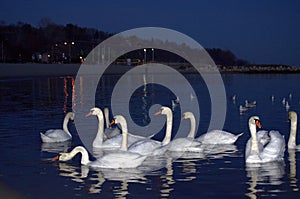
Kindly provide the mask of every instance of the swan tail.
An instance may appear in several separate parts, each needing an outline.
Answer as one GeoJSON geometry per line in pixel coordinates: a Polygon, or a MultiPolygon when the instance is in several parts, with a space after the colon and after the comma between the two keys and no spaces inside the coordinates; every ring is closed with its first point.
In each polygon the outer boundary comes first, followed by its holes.
{"type": "Polygon", "coordinates": [[[244,134],[244,132],[241,133],[235,136],[238,138],[244,134]]]}
{"type": "Polygon", "coordinates": [[[49,137],[47,137],[44,133],[40,132],[40,134],[42,142],[51,142],[51,138],[50,140],[49,137]]]}

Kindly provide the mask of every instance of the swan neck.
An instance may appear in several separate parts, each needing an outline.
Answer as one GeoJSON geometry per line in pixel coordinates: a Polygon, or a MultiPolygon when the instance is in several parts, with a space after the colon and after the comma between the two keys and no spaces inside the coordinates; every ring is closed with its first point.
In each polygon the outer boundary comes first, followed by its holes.
{"type": "Polygon", "coordinates": [[[254,152],[258,153],[259,152],[258,147],[257,134],[256,130],[256,126],[255,124],[249,123],[249,127],[251,135],[251,151],[254,152]]]}
{"type": "Polygon", "coordinates": [[[196,124],[195,118],[192,114],[189,118],[190,118],[190,124],[191,126],[190,131],[187,137],[192,138],[196,137],[195,136],[195,132],[196,124]]]}
{"type": "Polygon", "coordinates": [[[81,158],[81,163],[82,165],[86,165],[90,162],[88,153],[85,148],[84,148],[80,146],[79,146],[77,147],[76,147],[68,154],[70,159],[72,159],[76,154],[81,153],[82,157],[81,158]]]}
{"type": "Polygon", "coordinates": [[[126,121],[124,120],[122,120],[118,123],[120,123],[122,131],[122,139],[121,146],[120,150],[125,151],[127,151],[128,133],[128,130],[126,121]]]}
{"type": "Polygon", "coordinates": [[[106,128],[109,128],[109,112],[108,108],[105,108],[104,110],[104,114],[105,120],[106,128]]]}
{"type": "Polygon", "coordinates": [[[296,139],[297,123],[297,119],[295,120],[294,118],[291,122],[290,129],[290,134],[288,144],[288,148],[295,148],[296,144],[296,139]]]}
{"type": "Polygon", "coordinates": [[[63,123],[63,129],[70,137],[71,135],[71,134],[68,129],[68,124],[69,120],[71,117],[71,113],[68,113],[65,117],[63,123]]]}
{"type": "Polygon", "coordinates": [[[96,136],[94,140],[93,145],[94,147],[95,143],[97,145],[101,144],[100,145],[103,143],[103,137],[104,127],[103,118],[103,114],[101,111],[98,115],[97,113],[98,123],[98,130],[96,136]]]}
{"type": "Polygon", "coordinates": [[[173,115],[171,111],[167,111],[166,116],[166,132],[164,140],[162,142],[163,145],[166,145],[170,143],[172,130],[173,115]]]}

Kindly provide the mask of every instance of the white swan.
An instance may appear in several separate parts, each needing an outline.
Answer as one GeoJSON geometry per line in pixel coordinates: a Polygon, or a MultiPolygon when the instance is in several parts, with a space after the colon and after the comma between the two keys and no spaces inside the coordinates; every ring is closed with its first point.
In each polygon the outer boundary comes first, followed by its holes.
{"type": "MultiPolygon", "coordinates": [[[[120,148],[122,139],[122,134],[117,135],[111,138],[104,141],[103,139],[104,129],[104,121],[103,114],[102,110],[96,107],[95,107],[90,110],[90,111],[86,116],[96,115],[98,119],[98,129],[97,134],[93,142],[93,147],[96,148],[107,148],[109,149],[120,148]]],[[[128,133],[128,145],[132,145],[131,144],[140,140],[145,139],[145,137],[133,135],[128,133]]],[[[122,132],[126,130],[126,132],[128,132],[127,129],[122,129],[122,132]]]]}
{"type": "Polygon", "coordinates": [[[250,102],[247,101],[249,100],[245,100],[245,107],[250,108],[256,107],[256,101],[250,102]]]}
{"type": "Polygon", "coordinates": [[[108,108],[104,108],[104,113],[106,128],[104,130],[104,135],[106,139],[108,139],[120,134],[121,133],[119,128],[115,127],[111,127],[110,123],[109,114],[109,110],[108,108]]]}
{"type": "Polygon", "coordinates": [[[263,143],[261,139],[260,141],[257,137],[256,126],[260,128],[261,128],[261,125],[258,116],[253,116],[249,119],[249,123],[248,121],[251,137],[248,141],[246,147],[245,153],[246,163],[263,163],[275,161],[280,161],[282,160],[284,156],[285,146],[285,141],[283,136],[277,131],[273,131],[273,130],[269,132],[270,139],[268,143],[263,143]]]}
{"type": "Polygon", "coordinates": [[[203,149],[200,147],[202,143],[194,139],[195,135],[196,121],[193,113],[191,112],[185,112],[182,117],[182,120],[186,119],[190,119],[191,126],[190,131],[187,137],[181,138],[177,138],[171,141],[170,146],[168,150],[171,151],[179,151],[198,152],[203,152],[203,149]]]}
{"type": "Polygon", "coordinates": [[[142,164],[142,163],[146,158],[146,156],[142,156],[138,154],[129,152],[127,151],[126,140],[126,132],[123,132],[123,137],[124,141],[122,141],[122,145],[120,150],[115,152],[110,153],[99,158],[94,161],[90,161],[88,152],[87,151],[84,147],[80,146],[75,147],[70,153],[61,153],[52,159],[55,160],[64,161],[68,161],[72,159],[73,157],[79,153],[81,153],[82,157],[81,158],[81,164],[84,165],[90,166],[96,168],[112,168],[116,169],[121,168],[133,168],[137,167],[142,164]]]}
{"type": "Polygon", "coordinates": [[[52,129],[48,130],[44,133],[40,132],[40,134],[42,142],[52,143],[55,142],[64,142],[72,139],[72,136],[68,129],[68,123],[69,119],[74,120],[74,113],[72,112],[68,112],[70,113],[67,113],[64,119],[63,124],[63,129],[52,129]]]}
{"type": "Polygon", "coordinates": [[[290,123],[290,136],[288,142],[288,149],[293,149],[300,150],[300,145],[296,145],[296,141],[297,125],[297,113],[293,111],[290,111],[288,117],[290,121],[291,125],[290,123]]]}
{"type": "Polygon", "coordinates": [[[239,109],[240,113],[242,113],[248,111],[248,108],[241,105],[240,104],[239,109]]]}
{"type": "Polygon", "coordinates": [[[138,153],[138,154],[150,156],[153,155],[160,155],[164,153],[168,148],[168,144],[170,143],[172,130],[172,125],[173,115],[171,109],[167,107],[164,106],[163,105],[159,111],[154,114],[157,115],[166,115],[167,120],[166,121],[166,131],[165,136],[162,142],[158,141],[148,138],[137,142],[131,145],[128,150],[132,152],[138,153]]]}
{"type": "Polygon", "coordinates": [[[242,135],[244,134],[242,133],[241,133],[237,135],[221,130],[212,130],[202,135],[195,139],[198,141],[202,143],[203,144],[234,144],[238,138],[242,135]]]}

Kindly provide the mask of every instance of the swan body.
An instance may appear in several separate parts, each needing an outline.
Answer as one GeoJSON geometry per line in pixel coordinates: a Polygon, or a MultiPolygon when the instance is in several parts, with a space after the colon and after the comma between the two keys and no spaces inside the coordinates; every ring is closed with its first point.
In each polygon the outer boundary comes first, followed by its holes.
{"type": "Polygon", "coordinates": [[[293,149],[300,150],[300,145],[296,145],[296,141],[297,125],[297,113],[293,111],[291,111],[289,112],[290,128],[290,136],[288,142],[288,149],[293,149]]]}
{"type": "Polygon", "coordinates": [[[67,161],[73,158],[76,154],[81,153],[82,157],[81,158],[81,164],[86,165],[97,168],[112,168],[116,169],[121,168],[133,168],[137,167],[142,164],[143,161],[145,160],[147,156],[143,156],[136,153],[133,153],[126,150],[128,149],[127,142],[128,135],[127,132],[127,127],[125,119],[123,116],[117,115],[114,119],[116,123],[119,123],[126,126],[122,127],[124,131],[122,133],[122,140],[120,150],[118,151],[113,152],[109,153],[94,161],[90,161],[88,153],[84,147],[80,146],[75,147],[70,153],[60,153],[60,154],[57,158],[61,161],[67,161]]]}
{"type": "Polygon", "coordinates": [[[195,135],[196,121],[193,113],[191,112],[185,112],[182,117],[182,119],[190,119],[191,125],[190,131],[187,137],[181,138],[177,138],[173,140],[172,141],[168,150],[171,151],[179,151],[198,152],[202,152],[203,150],[200,146],[201,144],[202,143],[194,139],[195,135]]]}
{"type": "Polygon", "coordinates": [[[234,144],[238,138],[242,135],[244,134],[242,133],[235,135],[231,133],[221,130],[212,130],[202,135],[197,138],[197,141],[201,142],[203,144],[234,144]]]}
{"type": "Polygon", "coordinates": [[[246,153],[245,155],[246,159],[246,163],[263,163],[275,161],[279,161],[283,160],[285,148],[285,141],[283,136],[277,131],[273,131],[273,130],[269,132],[270,139],[268,143],[264,143],[260,140],[258,138],[256,130],[256,126],[261,127],[260,121],[258,116],[252,116],[249,120],[249,130],[250,128],[251,137],[248,141],[247,145],[246,146],[246,153]]]}
{"type": "Polygon", "coordinates": [[[108,139],[120,134],[121,133],[119,128],[115,127],[114,128],[110,126],[110,122],[108,121],[110,121],[109,116],[109,110],[108,108],[104,108],[104,113],[106,128],[104,130],[104,136],[107,140],[108,139]]]}
{"type": "Polygon", "coordinates": [[[248,111],[248,108],[241,105],[240,104],[239,109],[240,113],[248,111]]]}
{"type": "Polygon", "coordinates": [[[250,108],[256,107],[256,101],[250,102],[247,101],[249,100],[245,100],[245,107],[250,108]]]}
{"type": "Polygon", "coordinates": [[[139,141],[131,145],[128,150],[132,152],[140,154],[149,156],[152,155],[159,155],[164,153],[168,148],[168,146],[167,146],[170,142],[171,138],[172,124],[173,115],[171,109],[167,107],[163,106],[159,109],[161,110],[154,114],[159,115],[161,114],[166,115],[167,119],[166,124],[166,133],[163,141],[162,142],[158,141],[148,138],[144,140],[139,141]]]}
{"type": "Polygon", "coordinates": [[[60,142],[64,142],[72,139],[72,136],[68,129],[68,121],[71,120],[69,119],[74,120],[74,113],[72,112],[68,112],[70,113],[67,113],[64,119],[63,124],[63,129],[52,129],[48,130],[44,133],[41,132],[40,134],[42,142],[49,143],[60,142]]]}
{"type": "MultiPolygon", "coordinates": [[[[100,148],[113,149],[120,148],[121,146],[122,138],[122,134],[116,135],[111,138],[104,141],[104,118],[102,110],[96,107],[91,109],[87,116],[96,115],[98,119],[98,130],[95,138],[93,142],[93,148],[100,148]]],[[[128,145],[132,145],[131,144],[140,140],[145,139],[145,137],[133,135],[128,133],[126,128],[127,136],[128,137],[127,139],[128,145]]],[[[124,129],[122,129],[122,132],[126,130],[124,129]]]]}

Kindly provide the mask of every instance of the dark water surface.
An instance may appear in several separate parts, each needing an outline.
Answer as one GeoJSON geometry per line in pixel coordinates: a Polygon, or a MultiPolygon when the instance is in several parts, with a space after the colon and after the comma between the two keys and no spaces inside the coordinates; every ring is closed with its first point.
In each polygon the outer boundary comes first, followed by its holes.
{"type": "MultiPolygon", "coordinates": [[[[161,160],[147,160],[157,165],[163,162],[164,167],[148,172],[144,172],[140,169],[114,170],[105,169],[95,170],[80,165],[80,156],[75,157],[72,161],[62,163],[50,161],[59,151],[69,151],[76,146],[82,144],[74,124],[68,124],[73,137],[72,142],[61,144],[57,146],[41,144],[39,132],[54,128],[61,128],[65,113],[72,110],[72,98],[76,97],[74,93],[74,77],[9,78],[0,80],[0,182],[1,190],[27,198],[194,198],[246,198],[267,197],[274,196],[278,198],[299,198],[299,178],[300,152],[286,151],[284,162],[266,164],[260,167],[250,168],[245,165],[244,151],[246,143],[249,138],[248,120],[251,115],[259,115],[265,130],[275,129],[280,131],[285,136],[286,142],[289,136],[289,123],[287,119],[288,112],[282,103],[282,99],[286,98],[290,105],[290,109],[300,113],[300,76],[289,74],[282,75],[238,74],[224,74],[222,77],[225,85],[227,97],[227,114],[224,129],[234,133],[246,132],[236,143],[236,148],[232,147],[234,152],[206,156],[191,154],[186,154],[179,158],[174,160],[169,156],[161,160]],[[244,105],[244,99],[257,100],[257,106],[241,114],[239,110],[239,105],[244,105]],[[236,94],[235,102],[230,98],[236,94]],[[274,103],[271,99],[272,94],[275,98],[274,103]]],[[[170,100],[177,97],[170,91],[160,86],[148,85],[144,101],[139,97],[143,95],[143,87],[137,90],[131,100],[132,116],[136,123],[143,125],[148,124],[147,112],[151,104],[159,103],[172,106],[170,100]]],[[[200,102],[201,114],[198,135],[204,133],[207,129],[210,117],[210,106],[206,89],[193,74],[187,76],[197,93],[198,97],[203,98],[200,102]]],[[[110,94],[119,76],[108,75],[103,77],[97,91],[96,100],[96,105],[102,108],[110,105],[110,94]]],[[[175,123],[174,127],[176,130],[176,122],[180,122],[180,108],[174,108],[175,123]]],[[[296,142],[300,144],[300,134],[296,142]]]]}

